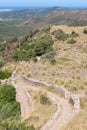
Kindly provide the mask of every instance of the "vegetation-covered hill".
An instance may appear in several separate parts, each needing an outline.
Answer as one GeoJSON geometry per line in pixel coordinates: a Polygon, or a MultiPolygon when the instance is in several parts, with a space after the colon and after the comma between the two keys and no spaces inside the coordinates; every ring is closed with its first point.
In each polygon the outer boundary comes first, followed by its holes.
{"type": "Polygon", "coordinates": [[[31,77],[43,80],[45,80],[48,82],[52,81],[51,82],[55,84],[58,84],[63,85],[69,89],[70,90],[76,91],[80,89],[84,89],[87,88],[87,79],[86,81],[87,75],[87,40],[86,27],[80,26],[74,27],[63,25],[59,25],[61,26],[47,26],[43,28],[39,29],[33,30],[27,35],[23,37],[19,38],[15,38],[0,45],[0,54],[1,58],[5,60],[7,62],[13,62],[14,66],[19,66],[16,68],[20,68],[21,72],[26,73],[26,75],[30,75],[31,77]],[[23,64],[23,65],[20,64],[24,63],[23,64]]]}
{"type": "Polygon", "coordinates": [[[75,10],[70,9],[66,8],[56,7],[51,7],[49,8],[33,9],[18,10],[6,12],[0,12],[0,41],[3,41],[9,38],[17,36],[23,36],[23,35],[28,33],[32,28],[36,28],[48,25],[48,24],[55,25],[64,24],[77,26],[75,25],[86,25],[87,21],[87,16],[86,18],[87,11],[86,9],[82,10],[79,9],[75,10]]]}
{"type": "MultiPolygon", "coordinates": [[[[0,21],[0,42],[10,39],[14,37],[22,36],[28,33],[30,29],[31,28],[23,27],[24,26],[21,27],[17,25],[20,23],[20,20],[16,20],[14,21],[7,21],[9,22],[4,21],[0,21]]],[[[23,21],[23,20],[22,19],[22,21],[23,21]]]]}

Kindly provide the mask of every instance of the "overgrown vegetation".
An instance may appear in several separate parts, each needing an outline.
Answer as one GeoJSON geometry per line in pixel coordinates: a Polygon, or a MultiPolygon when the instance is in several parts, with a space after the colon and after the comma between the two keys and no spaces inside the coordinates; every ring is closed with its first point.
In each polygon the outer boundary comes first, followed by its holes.
{"type": "Polygon", "coordinates": [[[27,127],[25,123],[18,120],[18,119],[11,118],[7,120],[5,120],[2,122],[0,122],[0,130],[35,130],[34,126],[32,125],[28,127],[27,127]]]}
{"type": "Polygon", "coordinates": [[[32,125],[28,127],[24,124],[26,123],[20,121],[20,105],[16,100],[16,93],[15,88],[11,85],[3,84],[5,85],[0,85],[0,130],[18,130],[16,129],[21,130],[35,130],[34,126],[32,125]]]}
{"type": "Polygon", "coordinates": [[[0,45],[0,53],[3,57],[4,59],[8,61],[12,61],[13,59],[17,61],[24,61],[22,60],[28,61],[32,60],[32,61],[36,62],[38,61],[37,57],[39,56],[42,59],[48,60],[50,63],[54,64],[55,62],[55,61],[54,57],[56,53],[54,52],[53,47],[52,48],[54,42],[53,41],[51,36],[50,35],[50,29],[51,29],[50,25],[47,26],[45,26],[39,29],[32,29],[32,30],[28,32],[30,33],[23,35],[25,36],[19,37],[14,37],[5,41],[1,44],[0,45]]]}
{"type": "Polygon", "coordinates": [[[0,121],[1,121],[8,118],[13,117],[20,115],[20,106],[18,102],[16,102],[16,93],[15,89],[12,85],[8,85],[4,84],[6,85],[0,85],[0,121]]]}
{"type": "Polygon", "coordinates": [[[11,77],[12,73],[11,71],[7,70],[4,71],[0,70],[0,79],[6,79],[10,77],[11,77]]]}
{"type": "Polygon", "coordinates": [[[56,53],[52,54],[53,52],[53,47],[52,49],[53,42],[51,36],[48,34],[44,34],[42,35],[37,35],[35,39],[31,38],[27,38],[26,40],[21,43],[18,49],[19,50],[16,50],[13,57],[14,59],[19,61],[20,60],[29,60],[31,59],[36,62],[37,61],[36,58],[37,56],[41,56],[40,57],[44,55],[47,55],[43,58],[49,59],[50,62],[52,58],[53,61],[54,55],[56,53]]]}

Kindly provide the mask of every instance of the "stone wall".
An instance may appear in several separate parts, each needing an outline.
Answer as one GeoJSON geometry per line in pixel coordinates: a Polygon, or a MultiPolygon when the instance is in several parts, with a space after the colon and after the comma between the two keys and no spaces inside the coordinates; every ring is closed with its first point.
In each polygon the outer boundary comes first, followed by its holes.
{"type": "MultiPolygon", "coordinates": [[[[59,93],[65,98],[68,99],[73,106],[73,110],[69,117],[67,115],[67,117],[64,123],[65,124],[72,120],[76,114],[78,114],[80,110],[80,99],[77,95],[73,94],[67,90],[67,89],[62,86],[55,85],[49,84],[45,82],[29,78],[25,77],[27,76],[22,76],[23,79],[30,83],[32,83],[37,86],[39,86],[37,85],[41,86],[54,89],[55,90],[59,93]]],[[[59,115],[61,111],[60,105],[56,105],[58,104],[55,99],[51,99],[55,104],[56,108],[56,112],[55,113],[47,122],[41,129],[42,130],[48,130],[49,126],[50,128],[51,126],[56,119],[59,115]]]]}
{"type": "Polygon", "coordinates": [[[76,111],[79,112],[80,108],[80,98],[77,96],[79,95],[73,94],[67,90],[67,89],[62,86],[55,85],[49,84],[45,82],[33,79],[29,78],[25,77],[27,76],[23,76],[21,77],[28,81],[36,85],[40,85],[43,86],[54,89],[55,90],[62,95],[62,96],[70,101],[76,111]]]}
{"type": "MultiPolygon", "coordinates": [[[[70,116],[70,117],[67,121],[68,123],[71,119],[72,121],[72,119],[80,110],[80,98],[77,96],[79,95],[73,94],[67,90],[67,89],[62,86],[55,85],[49,84],[45,82],[29,78],[27,78],[24,74],[23,76],[19,75],[15,72],[14,72],[11,78],[7,79],[3,81],[0,82],[3,83],[11,83],[12,81],[16,81],[16,79],[21,78],[22,78],[28,82],[34,84],[36,86],[41,86],[53,89],[55,90],[62,95],[65,99],[69,100],[71,104],[72,104],[74,109],[73,110],[73,111],[70,116]]],[[[56,108],[56,112],[55,113],[47,122],[41,129],[42,130],[47,130],[49,128],[59,115],[61,111],[60,105],[58,105],[58,103],[55,99],[55,98],[50,97],[56,108]]]]}
{"type": "Polygon", "coordinates": [[[75,110],[79,112],[80,108],[80,98],[77,96],[79,95],[73,94],[70,92],[65,88],[63,87],[65,86],[61,86],[49,84],[45,82],[37,80],[30,78],[28,78],[24,75],[20,76],[22,75],[19,75],[14,71],[11,78],[3,80],[1,80],[2,85],[3,84],[6,83],[10,83],[12,79],[13,80],[14,80],[19,77],[23,78],[23,79],[28,81],[26,82],[30,82],[36,85],[36,86],[39,85],[45,87],[50,88],[55,90],[59,93],[65,98],[69,100],[74,107],[75,110]]]}

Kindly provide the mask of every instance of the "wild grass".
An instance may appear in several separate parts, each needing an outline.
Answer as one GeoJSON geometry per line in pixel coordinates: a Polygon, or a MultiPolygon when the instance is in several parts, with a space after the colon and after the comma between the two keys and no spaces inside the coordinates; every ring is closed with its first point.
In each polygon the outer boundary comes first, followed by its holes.
{"type": "Polygon", "coordinates": [[[41,128],[48,120],[54,113],[55,111],[55,109],[51,102],[47,96],[46,92],[42,90],[39,91],[29,90],[29,93],[32,95],[35,107],[34,107],[33,111],[30,116],[30,118],[26,121],[27,125],[34,125],[36,129],[37,130],[41,128]]]}

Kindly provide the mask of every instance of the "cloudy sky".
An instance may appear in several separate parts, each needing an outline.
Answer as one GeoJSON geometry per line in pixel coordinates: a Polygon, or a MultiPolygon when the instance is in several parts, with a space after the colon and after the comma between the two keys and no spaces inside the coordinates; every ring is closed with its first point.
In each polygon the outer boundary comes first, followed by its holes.
{"type": "Polygon", "coordinates": [[[12,7],[10,6],[23,6],[32,7],[30,6],[36,7],[37,6],[39,7],[42,6],[40,7],[45,6],[49,6],[47,7],[52,6],[68,6],[72,7],[73,6],[78,7],[79,6],[80,7],[85,6],[83,7],[87,7],[87,0],[0,0],[0,7],[6,6],[4,7],[8,6],[12,7]]]}

